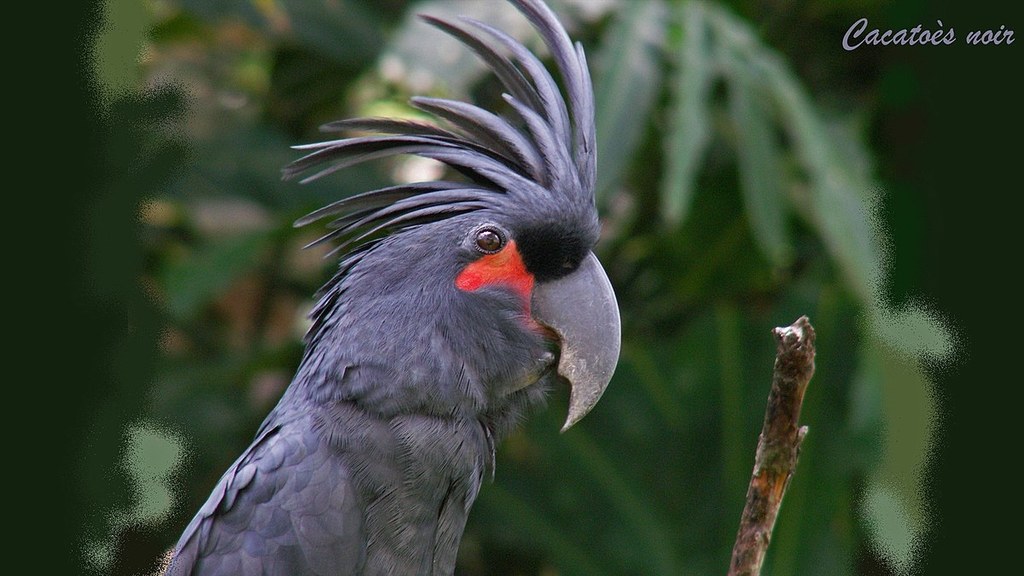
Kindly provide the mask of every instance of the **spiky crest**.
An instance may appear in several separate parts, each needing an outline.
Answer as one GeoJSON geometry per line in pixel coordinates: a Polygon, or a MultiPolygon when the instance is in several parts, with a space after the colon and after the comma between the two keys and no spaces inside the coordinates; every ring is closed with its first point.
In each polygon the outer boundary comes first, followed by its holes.
{"type": "Polygon", "coordinates": [[[469,182],[433,181],[387,187],[348,197],[312,212],[294,223],[297,227],[332,216],[328,233],[312,243],[339,242],[333,252],[361,253],[372,238],[410,226],[430,222],[481,209],[514,206],[533,199],[593,206],[596,161],[593,92],[581,44],[574,44],[549,7],[539,0],[509,0],[533,25],[550,51],[565,92],[564,96],[545,65],[518,40],[486,24],[467,17],[448,20],[425,15],[420,18],[452,36],[475,52],[490,68],[507,90],[503,96],[518,118],[510,120],[467,102],[414,96],[410,104],[442,120],[442,125],[387,118],[360,118],[329,123],[321,127],[321,131],[372,131],[379,135],[352,137],[294,147],[312,152],[282,169],[285,180],[307,174],[300,182],[308,182],[361,162],[397,155],[416,155],[442,162],[468,177],[469,182]]]}

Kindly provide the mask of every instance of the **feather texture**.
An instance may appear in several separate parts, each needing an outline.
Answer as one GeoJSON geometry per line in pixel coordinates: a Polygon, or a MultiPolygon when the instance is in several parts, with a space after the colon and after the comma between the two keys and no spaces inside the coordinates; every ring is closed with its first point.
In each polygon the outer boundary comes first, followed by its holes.
{"type": "Polygon", "coordinates": [[[353,251],[382,231],[392,231],[473,211],[546,197],[563,202],[593,205],[596,158],[594,130],[594,105],[590,78],[581,46],[574,45],[550,8],[536,0],[509,0],[533,25],[551,54],[565,94],[545,65],[517,39],[487,24],[467,17],[448,19],[421,15],[423,20],[455,38],[477,54],[501,82],[513,117],[509,118],[466,102],[414,96],[410,104],[436,117],[438,124],[386,118],[359,118],[328,123],[321,127],[325,131],[369,131],[378,135],[360,135],[294,147],[308,153],[283,169],[285,179],[300,178],[303,183],[318,179],[355,164],[398,155],[416,155],[440,161],[466,176],[470,183],[428,182],[385,188],[342,199],[295,221],[299,227],[329,216],[343,216],[329,223],[330,231],[312,244],[339,241],[335,252],[353,251]]]}

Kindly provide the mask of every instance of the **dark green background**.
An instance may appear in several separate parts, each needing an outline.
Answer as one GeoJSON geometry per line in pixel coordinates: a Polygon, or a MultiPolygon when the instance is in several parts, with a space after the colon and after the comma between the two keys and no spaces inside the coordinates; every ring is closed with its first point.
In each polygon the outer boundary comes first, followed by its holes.
{"type": "MultiPolygon", "coordinates": [[[[95,30],[94,3],[75,3],[36,15],[40,36],[9,55],[7,94],[16,100],[5,110],[16,126],[10,139],[5,236],[7,253],[13,256],[7,275],[8,338],[16,344],[7,357],[7,431],[8,521],[32,553],[27,562],[55,563],[51,573],[76,573],[78,568],[73,545],[87,515],[102,513],[102,503],[84,501],[75,475],[82,450],[117,455],[117,434],[95,435],[102,422],[128,421],[141,411],[144,389],[110,389],[111,381],[144,381],[155,353],[156,325],[134,281],[142,264],[133,224],[139,183],[160,181],[160,166],[126,180],[116,147],[134,142],[125,132],[138,125],[139,111],[127,111],[119,118],[98,119],[95,89],[84,60],[90,29],[95,30]],[[35,55],[58,55],[40,62],[35,55]]],[[[886,214],[894,239],[895,293],[923,295],[953,319],[966,347],[953,365],[935,367],[943,424],[931,474],[930,499],[941,520],[934,528],[920,574],[987,573],[1012,566],[1015,541],[1002,523],[1019,512],[1015,475],[1010,471],[1019,456],[1021,392],[1015,362],[1019,354],[1020,299],[1019,261],[1021,133],[1020,43],[1009,47],[964,47],[888,51],[883,66],[908,66],[919,85],[905,111],[894,114],[890,154],[899,155],[900,178],[907,183],[886,202],[886,214]]],[[[1021,20],[993,1],[955,5],[921,5],[893,17],[894,21],[927,21],[939,15],[948,26],[1004,22],[1014,29],[1021,20]]]]}

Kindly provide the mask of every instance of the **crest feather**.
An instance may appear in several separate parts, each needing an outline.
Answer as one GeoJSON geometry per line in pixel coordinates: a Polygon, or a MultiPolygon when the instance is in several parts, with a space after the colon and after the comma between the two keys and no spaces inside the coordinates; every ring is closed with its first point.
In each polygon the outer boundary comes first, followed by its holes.
{"type": "Polygon", "coordinates": [[[347,249],[358,250],[376,235],[481,209],[492,208],[536,196],[559,202],[594,205],[595,160],[594,105],[590,78],[581,44],[574,45],[552,11],[541,0],[508,0],[528,19],[549,49],[565,93],[539,58],[520,42],[490,25],[465,17],[450,20],[423,15],[421,19],[458,40],[482,59],[505,88],[504,98],[515,115],[510,119],[466,102],[414,96],[410,104],[440,120],[440,124],[388,118],[357,118],[328,123],[320,128],[325,131],[371,131],[375,135],[351,137],[293,147],[309,153],[283,168],[284,179],[302,178],[303,183],[315,180],[352,165],[397,155],[415,155],[440,161],[466,176],[470,182],[433,181],[387,187],[338,200],[295,221],[297,227],[332,216],[329,232],[311,244],[339,241],[332,253],[347,249]]]}

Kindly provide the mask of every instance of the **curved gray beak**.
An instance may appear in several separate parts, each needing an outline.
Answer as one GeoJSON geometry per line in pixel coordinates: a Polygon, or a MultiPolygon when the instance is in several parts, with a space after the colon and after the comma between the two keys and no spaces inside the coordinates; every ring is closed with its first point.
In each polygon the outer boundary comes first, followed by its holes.
{"type": "Polygon", "coordinates": [[[580,420],[595,406],[607,387],[614,372],[619,355],[621,339],[620,317],[615,295],[606,273],[595,255],[589,253],[576,271],[565,277],[535,286],[532,299],[532,315],[536,321],[553,330],[560,340],[561,348],[558,373],[569,381],[571,389],[568,416],[562,428],[563,432],[580,420]]]}

